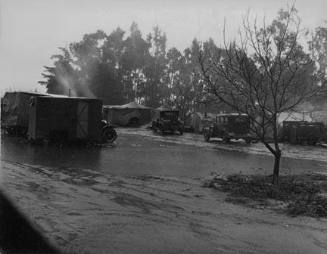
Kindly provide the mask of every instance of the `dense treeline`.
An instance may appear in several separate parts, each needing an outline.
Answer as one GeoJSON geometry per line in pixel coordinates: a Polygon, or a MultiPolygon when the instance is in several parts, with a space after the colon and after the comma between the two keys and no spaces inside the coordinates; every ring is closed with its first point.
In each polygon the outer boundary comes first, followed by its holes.
{"type": "MultiPolygon", "coordinates": [[[[202,100],[204,85],[198,67],[197,61],[198,41],[194,40],[191,46],[182,52],[175,48],[166,49],[166,36],[158,27],[154,27],[152,32],[144,38],[136,23],[132,23],[128,34],[119,27],[108,35],[102,31],[84,35],[83,39],[79,42],[71,43],[68,48],[60,48],[61,53],[51,57],[54,61],[54,67],[45,66],[43,76],[45,80],[39,82],[46,87],[48,93],[59,94],[70,94],[74,96],[84,96],[100,98],[106,104],[122,104],[135,100],[147,106],[156,107],[163,105],[177,108],[185,113],[194,106],[194,102],[202,100]]],[[[213,45],[212,41],[208,42],[213,45]]]]}
{"type": "MultiPolygon", "coordinates": [[[[175,47],[168,49],[166,45],[167,39],[165,34],[157,27],[144,38],[136,23],[132,23],[128,34],[119,27],[108,35],[103,31],[98,31],[94,33],[85,35],[81,41],[72,43],[66,48],[59,48],[61,53],[51,57],[54,61],[54,67],[46,66],[43,74],[44,80],[38,83],[47,87],[47,93],[62,94],[70,94],[74,96],[83,96],[101,98],[105,104],[122,104],[135,100],[147,106],[156,107],[163,105],[179,109],[183,116],[202,101],[208,101],[210,97],[207,92],[206,82],[203,77],[199,63],[199,51],[209,52],[220,55],[224,52],[211,39],[201,44],[195,38],[190,46],[182,52],[175,47]]],[[[312,58],[316,63],[315,73],[317,82],[325,84],[326,76],[327,28],[318,27],[312,38],[308,43],[312,58]]]]}

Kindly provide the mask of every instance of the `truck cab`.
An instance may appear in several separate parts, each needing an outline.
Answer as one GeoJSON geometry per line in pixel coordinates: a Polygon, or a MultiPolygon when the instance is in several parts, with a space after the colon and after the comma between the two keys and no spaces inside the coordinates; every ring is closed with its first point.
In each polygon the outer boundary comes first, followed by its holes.
{"type": "Polygon", "coordinates": [[[168,132],[173,133],[177,131],[180,135],[182,135],[184,130],[183,124],[179,119],[179,111],[177,110],[173,110],[162,108],[158,108],[155,113],[152,123],[152,130],[156,132],[156,131],[160,131],[163,133],[168,132]]]}
{"type": "Polygon", "coordinates": [[[229,113],[231,114],[218,114],[214,123],[210,126],[205,128],[203,132],[204,138],[205,141],[209,142],[211,137],[215,137],[223,139],[224,142],[228,142],[232,139],[244,139],[247,143],[251,143],[254,138],[250,133],[250,120],[247,114],[229,113]]]}

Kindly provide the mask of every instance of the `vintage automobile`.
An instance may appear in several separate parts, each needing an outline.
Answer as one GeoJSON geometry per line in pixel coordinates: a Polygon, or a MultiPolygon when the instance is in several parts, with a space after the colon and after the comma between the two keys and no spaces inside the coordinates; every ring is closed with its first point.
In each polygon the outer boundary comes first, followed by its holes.
{"type": "Polygon", "coordinates": [[[255,140],[256,140],[254,136],[250,134],[250,119],[246,114],[230,113],[228,114],[219,114],[216,116],[216,120],[211,126],[205,127],[203,131],[204,139],[206,142],[210,142],[210,138],[216,137],[214,138],[221,138],[224,142],[228,142],[232,139],[237,139],[235,140],[241,139],[245,140],[246,143],[250,143],[255,140]]]}
{"type": "Polygon", "coordinates": [[[303,144],[314,145],[324,139],[325,131],[325,127],[323,123],[319,122],[297,121],[284,121],[283,124],[279,137],[281,142],[288,142],[292,144],[303,144]]]}
{"type": "Polygon", "coordinates": [[[182,135],[184,131],[184,127],[182,122],[179,119],[179,111],[177,110],[172,110],[160,107],[161,108],[156,109],[153,119],[151,127],[154,132],[161,131],[159,132],[164,133],[168,132],[173,133],[177,131],[180,135],[182,135]]]}

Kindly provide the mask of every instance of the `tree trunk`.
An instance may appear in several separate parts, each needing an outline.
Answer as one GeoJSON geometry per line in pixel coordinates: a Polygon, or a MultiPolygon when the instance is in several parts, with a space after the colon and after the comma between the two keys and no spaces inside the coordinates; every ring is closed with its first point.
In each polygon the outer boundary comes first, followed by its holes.
{"type": "Polygon", "coordinates": [[[280,165],[281,151],[279,150],[278,149],[274,155],[275,160],[274,161],[274,165],[273,178],[272,183],[274,184],[278,184],[279,173],[280,165]]]}

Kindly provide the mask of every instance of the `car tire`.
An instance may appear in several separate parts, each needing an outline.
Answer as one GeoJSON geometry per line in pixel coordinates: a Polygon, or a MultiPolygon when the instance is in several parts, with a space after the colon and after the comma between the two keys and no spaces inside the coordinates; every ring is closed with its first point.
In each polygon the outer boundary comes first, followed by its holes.
{"type": "Polygon", "coordinates": [[[116,130],[113,129],[108,127],[103,130],[103,138],[105,142],[113,143],[117,138],[117,134],[116,130]]]}
{"type": "Polygon", "coordinates": [[[210,137],[209,133],[205,132],[204,132],[203,136],[204,134],[204,140],[205,142],[209,142],[210,141],[210,137]]]}
{"type": "Polygon", "coordinates": [[[230,138],[226,136],[223,137],[223,142],[226,143],[230,143],[230,138]]]}

